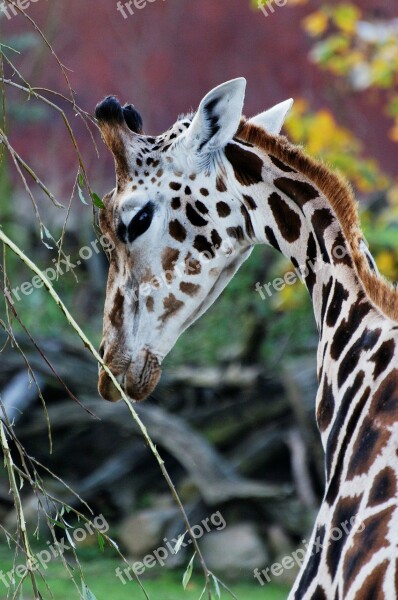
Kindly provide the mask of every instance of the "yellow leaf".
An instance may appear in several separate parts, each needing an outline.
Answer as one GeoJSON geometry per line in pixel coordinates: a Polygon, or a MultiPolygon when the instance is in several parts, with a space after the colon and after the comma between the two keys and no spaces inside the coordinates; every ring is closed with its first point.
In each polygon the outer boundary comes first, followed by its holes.
{"type": "Polygon", "coordinates": [[[398,142],[398,120],[391,129],[389,133],[389,137],[395,142],[398,142]]]}
{"type": "Polygon", "coordinates": [[[361,15],[360,10],[355,6],[351,4],[342,4],[337,6],[333,14],[333,19],[338,28],[342,31],[347,34],[352,34],[356,32],[356,28],[357,22],[361,15]]]}
{"type": "Polygon", "coordinates": [[[309,129],[309,136],[307,149],[310,154],[320,154],[323,149],[330,141],[336,133],[336,124],[334,119],[330,112],[326,110],[320,110],[317,114],[309,129]]]}
{"type": "Polygon", "coordinates": [[[376,256],[376,262],[381,273],[390,279],[394,279],[397,275],[397,260],[393,253],[387,251],[383,251],[376,256]]]}
{"type": "Polygon", "coordinates": [[[329,20],[328,15],[321,11],[316,11],[304,19],[303,22],[304,27],[308,34],[314,37],[318,37],[324,33],[327,29],[329,20]]]}
{"type": "MultiPolygon", "coordinates": [[[[398,206],[398,184],[397,182],[387,193],[387,199],[389,203],[393,206],[398,206]]],[[[398,123],[397,126],[398,128],[398,123]]]]}

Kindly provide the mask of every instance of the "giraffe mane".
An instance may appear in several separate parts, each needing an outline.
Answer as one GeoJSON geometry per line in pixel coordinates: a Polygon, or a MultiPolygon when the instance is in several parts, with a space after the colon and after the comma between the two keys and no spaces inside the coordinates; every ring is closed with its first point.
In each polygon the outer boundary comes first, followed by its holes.
{"type": "Polygon", "coordinates": [[[350,249],[356,272],[369,298],[385,315],[393,320],[398,322],[398,291],[385,279],[370,270],[366,258],[360,248],[360,243],[363,238],[358,211],[358,205],[351,187],[342,175],[318,160],[312,158],[305,154],[301,147],[292,144],[286,137],[267,133],[264,129],[247,121],[242,119],[236,135],[237,138],[260,148],[272,155],[310,179],[314,183],[329,202],[335,213],[350,249]]]}

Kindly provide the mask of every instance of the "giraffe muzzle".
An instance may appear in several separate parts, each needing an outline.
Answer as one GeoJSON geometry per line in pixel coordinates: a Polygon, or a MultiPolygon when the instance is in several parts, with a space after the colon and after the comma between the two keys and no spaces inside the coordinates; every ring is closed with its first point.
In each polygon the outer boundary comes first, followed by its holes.
{"type": "MultiPolygon", "coordinates": [[[[144,348],[139,354],[136,360],[130,363],[127,369],[124,373],[109,368],[119,382],[122,388],[128,397],[135,401],[141,401],[148,397],[155,388],[161,376],[161,370],[160,363],[157,357],[148,350],[144,348]]],[[[113,402],[120,400],[122,396],[107,373],[102,369],[99,376],[99,381],[98,390],[103,399],[113,402]]]]}

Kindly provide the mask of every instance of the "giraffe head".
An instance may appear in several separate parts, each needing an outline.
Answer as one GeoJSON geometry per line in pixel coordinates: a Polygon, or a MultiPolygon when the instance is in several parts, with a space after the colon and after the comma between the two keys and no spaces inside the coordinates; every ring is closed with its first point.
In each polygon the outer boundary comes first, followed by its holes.
{"type": "MultiPolygon", "coordinates": [[[[219,86],[206,95],[195,114],[182,117],[163,135],[152,137],[143,134],[141,117],[132,105],[121,106],[116,98],[108,97],[96,107],[96,115],[105,141],[114,156],[116,169],[116,188],[104,198],[105,208],[100,211],[100,225],[102,232],[113,240],[105,305],[101,352],[107,365],[131,399],[141,400],[150,394],[159,380],[162,360],[171,349],[182,332],[208,309],[249,254],[257,240],[250,222],[249,211],[254,208],[251,196],[242,197],[239,183],[249,187],[261,179],[261,161],[245,160],[244,143],[239,154],[233,141],[240,124],[246,81],[240,78],[219,86]]],[[[253,118],[253,123],[264,126],[270,133],[278,133],[292,102],[287,101],[253,118]]],[[[119,399],[119,394],[106,373],[101,369],[99,377],[99,390],[103,398],[114,401],[119,399]]]]}

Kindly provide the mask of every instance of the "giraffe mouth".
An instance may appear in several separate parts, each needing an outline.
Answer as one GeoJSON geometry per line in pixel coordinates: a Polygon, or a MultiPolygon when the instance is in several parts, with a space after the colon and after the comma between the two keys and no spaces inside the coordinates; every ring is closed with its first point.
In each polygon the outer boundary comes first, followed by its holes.
{"type": "MultiPolygon", "coordinates": [[[[148,397],[155,388],[161,376],[161,369],[159,359],[147,349],[143,349],[139,354],[136,360],[132,361],[124,372],[119,370],[114,369],[110,366],[111,371],[128,397],[135,401],[141,401],[148,397]]],[[[118,389],[116,388],[108,374],[102,369],[99,376],[98,390],[103,399],[113,402],[119,401],[122,397],[118,389]]]]}

